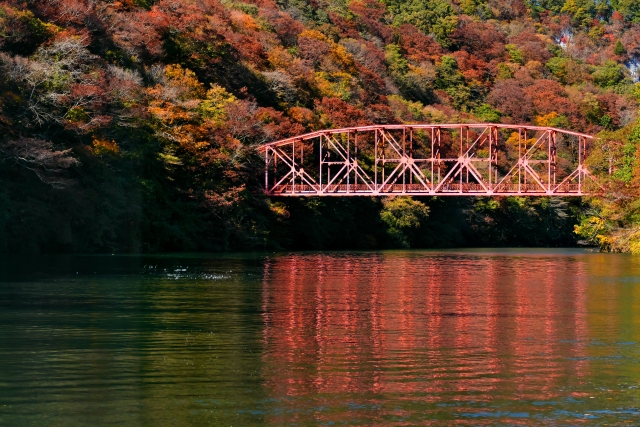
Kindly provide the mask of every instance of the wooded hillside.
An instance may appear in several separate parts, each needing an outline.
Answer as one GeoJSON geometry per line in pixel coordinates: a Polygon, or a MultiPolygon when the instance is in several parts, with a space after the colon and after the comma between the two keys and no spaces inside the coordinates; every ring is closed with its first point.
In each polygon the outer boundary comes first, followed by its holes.
{"type": "Polygon", "coordinates": [[[640,141],[638,114],[640,88],[640,3],[636,0],[254,0],[240,1],[214,0],[0,0],[0,252],[100,252],[226,250],[294,248],[355,248],[523,245],[572,245],[579,238],[607,249],[640,252],[640,166],[635,158],[640,141]],[[331,199],[270,200],[259,194],[262,162],[254,148],[259,144],[317,129],[378,123],[465,122],[527,123],[565,128],[602,136],[589,159],[591,169],[599,173],[610,196],[586,201],[550,199],[331,199]]]}

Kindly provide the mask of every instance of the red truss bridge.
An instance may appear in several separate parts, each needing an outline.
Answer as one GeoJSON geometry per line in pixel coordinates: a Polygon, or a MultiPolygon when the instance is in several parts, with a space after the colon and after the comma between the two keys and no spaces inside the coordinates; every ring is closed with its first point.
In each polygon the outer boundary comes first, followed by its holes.
{"type": "Polygon", "coordinates": [[[438,124],[378,125],[318,131],[266,144],[259,147],[265,158],[265,192],[272,196],[384,196],[389,195],[488,196],[578,196],[594,193],[598,187],[593,176],[585,166],[586,153],[594,138],[590,135],[549,127],[479,123],[475,124],[438,124]]]}

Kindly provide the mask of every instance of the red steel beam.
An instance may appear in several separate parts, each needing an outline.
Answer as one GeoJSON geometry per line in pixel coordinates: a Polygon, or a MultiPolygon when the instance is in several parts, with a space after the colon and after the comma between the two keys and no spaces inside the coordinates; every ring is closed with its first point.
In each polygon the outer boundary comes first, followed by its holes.
{"type": "Polygon", "coordinates": [[[318,131],[266,144],[259,147],[265,158],[265,193],[275,196],[381,196],[385,195],[524,196],[579,196],[588,194],[598,185],[588,186],[595,180],[585,166],[587,143],[594,136],[551,127],[483,123],[471,124],[435,124],[377,125],[318,131]],[[577,139],[577,161],[570,167],[557,168],[557,139],[559,135],[577,139]],[[511,150],[500,149],[499,129],[511,130],[518,135],[517,157],[513,159],[515,147],[511,150]],[[415,138],[415,131],[423,131],[429,139],[420,152],[420,143],[415,138]],[[305,150],[305,143],[314,145],[317,149],[305,150]],[[443,141],[451,141],[448,146],[443,145],[443,141]],[[429,155],[423,152],[430,147],[429,155]]]}

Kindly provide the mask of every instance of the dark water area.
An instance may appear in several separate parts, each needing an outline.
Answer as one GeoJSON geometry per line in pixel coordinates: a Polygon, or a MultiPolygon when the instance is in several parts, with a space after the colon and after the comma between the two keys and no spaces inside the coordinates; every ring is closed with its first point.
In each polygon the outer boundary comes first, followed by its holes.
{"type": "Polygon", "coordinates": [[[346,252],[155,256],[47,256],[26,258],[5,256],[0,260],[0,426],[411,426],[420,425],[527,426],[640,425],[640,257],[573,250],[517,250],[346,252]]]}

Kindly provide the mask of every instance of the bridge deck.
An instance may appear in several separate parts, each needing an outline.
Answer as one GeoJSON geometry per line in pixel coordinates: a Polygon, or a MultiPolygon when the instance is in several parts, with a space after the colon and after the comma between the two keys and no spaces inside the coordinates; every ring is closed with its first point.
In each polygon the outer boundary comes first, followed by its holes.
{"type": "Polygon", "coordinates": [[[589,194],[581,191],[579,184],[568,184],[557,189],[543,190],[537,185],[521,185],[519,189],[517,184],[505,185],[498,189],[487,189],[478,184],[448,184],[437,190],[414,184],[389,184],[375,189],[363,184],[343,184],[326,186],[322,190],[316,185],[286,184],[270,188],[267,194],[271,196],[292,196],[296,197],[305,196],[393,196],[397,195],[420,196],[581,196],[589,194]]]}

